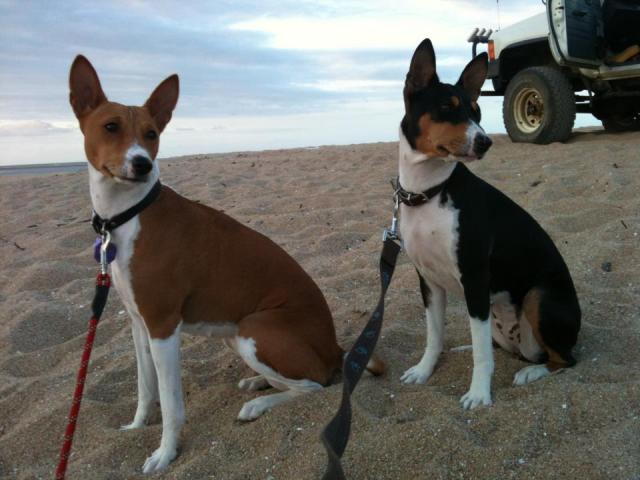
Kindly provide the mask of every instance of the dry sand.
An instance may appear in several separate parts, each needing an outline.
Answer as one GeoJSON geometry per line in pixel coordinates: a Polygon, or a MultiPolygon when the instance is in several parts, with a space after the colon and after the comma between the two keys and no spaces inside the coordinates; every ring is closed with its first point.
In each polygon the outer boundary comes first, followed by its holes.
{"type": "MultiPolygon", "coordinates": [[[[495,351],[494,406],[465,412],[457,402],[469,385],[472,365],[471,352],[448,350],[471,342],[464,307],[458,299],[449,302],[444,355],[428,385],[401,385],[399,375],[420,358],[425,338],[417,277],[404,255],[391,287],[384,328],[377,352],[388,362],[389,372],[382,378],[365,377],[355,393],[353,434],[343,462],[351,479],[467,478],[472,479],[639,479],[640,467],[640,133],[617,135],[581,132],[568,143],[545,146],[514,144],[500,135],[488,156],[471,168],[527,208],[551,234],[571,269],[583,308],[583,327],[576,351],[577,367],[524,387],[511,387],[512,376],[526,364],[501,350],[495,351]]],[[[96,266],[91,256],[92,232],[88,222],[90,208],[86,173],[0,178],[0,476],[4,478],[52,478],[84,338],[96,266]]],[[[297,259],[321,286],[333,311],[340,342],[349,347],[366,320],[378,295],[377,261],[382,230],[391,213],[389,179],[397,173],[396,143],[184,157],[161,162],[164,180],[186,196],[216,207],[273,238],[297,259]]],[[[183,433],[182,452],[162,479],[318,479],[325,465],[325,453],[318,439],[321,428],[335,411],[342,390],[339,384],[279,407],[253,423],[241,424],[235,418],[243,403],[258,394],[239,391],[235,383],[250,372],[219,340],[184,336],[182,366],[188,421],[183,433]]],[[[128,318],[114,289],[99,328],[68,476],[72,479],[138,479],[143,461],[160,442],[159,412],[148,428],[120,433],[117,428],[131,420],[136,406],[135,360],[128,318]]]]}

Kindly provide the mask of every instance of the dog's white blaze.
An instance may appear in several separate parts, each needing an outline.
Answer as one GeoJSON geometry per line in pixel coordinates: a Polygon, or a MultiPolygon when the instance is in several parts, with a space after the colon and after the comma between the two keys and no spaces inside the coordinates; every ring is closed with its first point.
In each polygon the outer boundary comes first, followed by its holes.
{"type": "Polygon", "coordinates": [[[444,341],[444,326],[446,303],[446,292],[441,288],[435,285],[428,283],[429,287],[431,291],[430,302],[425,314],[426,318],[426,324],[427,342],[425,351],[419,363],[407,370],[401,377],[401,381],[408,384],[417,383],[425,383],[429,378],[433,372],[439,356],[443,349],[444,341]]]}
{"type": "Polygon", "coordinates": [[[130,161],[136,156],[142,156],[150,160],[151,160],[148,150],[141,146],[136,142],[131,145],[125,154],[125,160],[130,161]]]}
{"type": "Polygon", "coordinates": [[[185,416],[182,387],[180,372],[180,335],[181,325],[178,325],[173,334],[165,339],[150,339],[150,346],[151,353],[158,377],[159,396],[162,415],[162,436],[160,446],[146,461],[143,467],[144,473],[156,472],[164,469],[176,457],[179,435],[185,420],[185,416]]]}
{"type": "Polygon", "coordinates": [[[270,367],[259,361],[256,356],[256,350],[255,341],[251,338],[246,338],[238,336],[228,342],[231,346],[247,364],[250,368],[265,378],[272,387],[283,391],[276,394],[262,396],[245,403],[238,415],[238,419],[247,421],[255,419],[274,406],[278,404],[305,393],[321,389],[322,385],[307,379],[295,380],[284,377],[270,367]]]}
{"type": "Polygon", "coordinates": [[[212,337],[231,337],[237,334],[238,328],[236,324],[232,323],[210,322],[203,322],[191,323],[183,322],[182,327],[182,331],[189,334],[194,335],[212,337]]]}
{"type": "Polygon", "coordinates": [[[479,319],[470,317],[470,322],[473,351],[473,370],[471,386],[469,390],[460,400],[465,409],[472,409],[478,406],[491,404],[491,379],[494,368],[493,352],[491,330],[491,323],[489,319],[479,319]]]}
{"type": "Polygon", "coordinates": [[[471,120],[467,129],[466,134],[466,147],[465,149],[466,155],[473,156],[475,155],[473,149],[475,138],[477,134],[486,135],[484,130],[475,122],[471,120]]]}

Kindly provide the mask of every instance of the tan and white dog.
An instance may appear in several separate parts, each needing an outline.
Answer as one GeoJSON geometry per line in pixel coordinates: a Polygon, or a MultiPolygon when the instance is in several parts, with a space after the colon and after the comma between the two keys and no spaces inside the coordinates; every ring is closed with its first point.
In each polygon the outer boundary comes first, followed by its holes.
{"type": "MultiPolygon", "coordinates": [[[[164,185],[157,198],[139,214],[110,233],[118,251],[112,266],[114,284],[131,317],[138,372],[138,403],[133,421],[122,428],[132,429],[144,426],[153,404],[160,400],[163,431],[160,445],[144,463],[143,472],[148,473],[164,469],[176,457],[179,436],[185,417],[180,370],[180,332],[222,337],[258,376],[239,381],[239,388],[249,390],[273,387],[282,392],[256,398],[245,403],[238,415],[239,420],[253,420],[275,405],[304,393],[316,390],[329,383],[334,372],[341,366],[343,351],[337,343],[332,317],[322,293],[314,282],[290,256],[272,241],[220,212],[182,197],[164,185]]],[[[90,193],[94,210],[102,219],[109,219],[137,204],[148,194],[159,178],[157,156],[160,134],[170,120],[178,99],[179,85],[178,75],[171,75],[157,87],[143,107],[131,107],[108,101],[101,87],[96,71],[85,57],[77,56],[70,70],[70,101],[84,135],[86,156],[89,162],[90,193]]],[[[380,372],[382,366],[373,362],[370,371],[380,372]]]]}

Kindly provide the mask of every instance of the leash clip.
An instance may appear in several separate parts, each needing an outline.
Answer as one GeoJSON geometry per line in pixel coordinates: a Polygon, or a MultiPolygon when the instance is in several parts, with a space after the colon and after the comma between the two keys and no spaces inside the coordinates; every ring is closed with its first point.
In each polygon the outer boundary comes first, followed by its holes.
{"type": "Polygon", "coordinates": [[[394,186],[394,203],[393,214],[390,227],[386,229],[384,229],[382,239],[384,243],[388,239],[400,242],[400,239],[398,229],[398,224],[399,196],[399,188],[398,184],[395,185],[391,184],[394,186]]]}
{"type": "Polygon", "coordinates": [[[107,249],[111,241],[111,233],[103,228],[101,234],[100,257],[100,270],[103,275],[107,273],[108,269],[107,249]]]}

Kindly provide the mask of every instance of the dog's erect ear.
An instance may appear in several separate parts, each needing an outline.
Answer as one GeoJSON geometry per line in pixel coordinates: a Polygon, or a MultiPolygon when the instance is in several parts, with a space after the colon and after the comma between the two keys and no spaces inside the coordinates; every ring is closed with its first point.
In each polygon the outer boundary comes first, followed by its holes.
{"type": "Polygon", "coordinates": [[[154,119],[159,130],[162,132],[172,117],[172,113],[177,103],[179,94],[179,75],[173,74],[158,85],[144,105],[154,119]]]}
{"type": "Polygon", "coordinates": [[[434,50],[431,41],[427,38],[422,41],[416,49],[413,55],[408,73],[406,77],[404,90],[405,104],[409,95],[432,84],[430,83],[438,82],[438,78],[436,72],[436,59],[434,50]]]}
{"type": "Polygon", "coordinates": [[[82,55],[78,55],[73,62],[70,71],[69,83],[70,89],[70,102],[76,116],[79,119],[96,108],[99,105],[107,100],[100,83],[97,73],[87,58],[82,55]]]}
{"type": "Polygon", "coordinates": [[[473,101],[477,101],[483,84],[485,82],[488,71],[488,57],[486,52],[483,52],[475,57],[464,69],[456,85],[461,86],[469,95],[473,101]]]}

